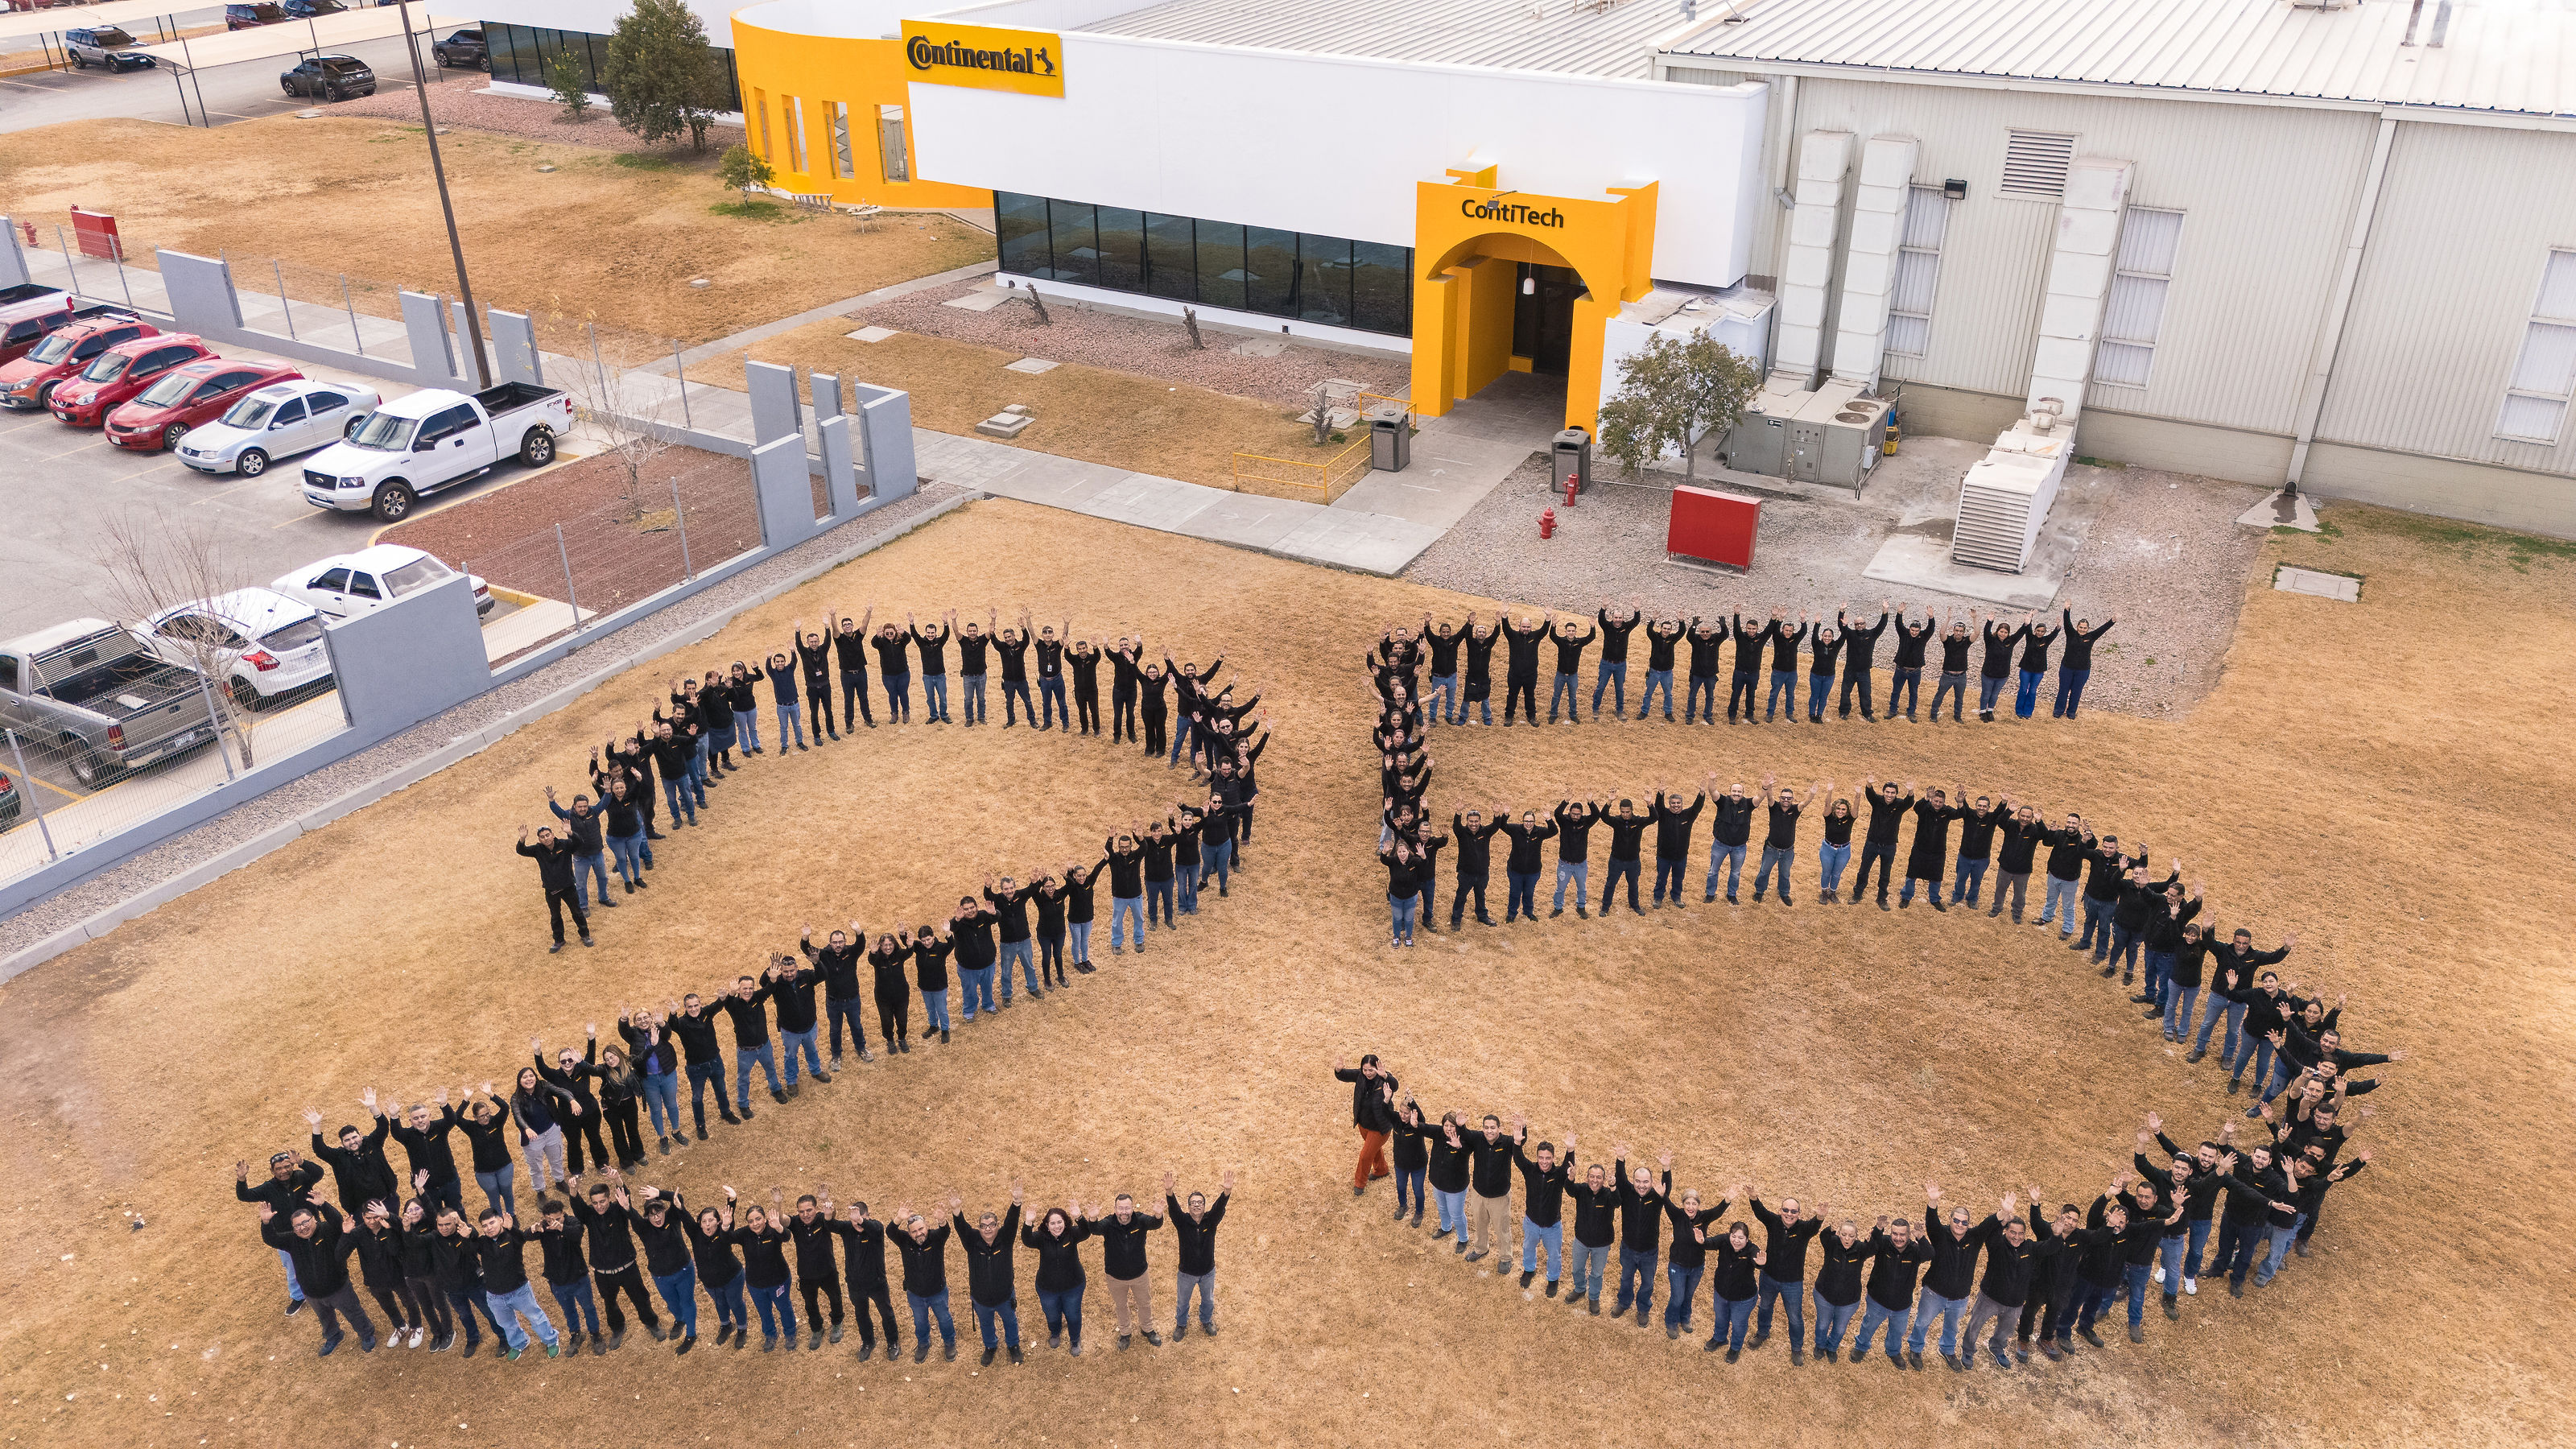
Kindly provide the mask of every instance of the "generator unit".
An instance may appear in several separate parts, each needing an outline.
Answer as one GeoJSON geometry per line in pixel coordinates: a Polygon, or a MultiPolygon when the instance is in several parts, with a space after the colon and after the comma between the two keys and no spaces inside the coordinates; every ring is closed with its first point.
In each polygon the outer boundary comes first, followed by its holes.
{"type": "Polygon", "coordinates": [[[1832,378],[1811,389],[1800,389],[1794,381],[1774,376],[1747,405],[1743,417],[1719,447],[1720,464],[1739,471],[1852,489],[1858,495],[1884,449],[1891,420],[1890,400],[1864,396],[1861,384],[1832,378]]]}

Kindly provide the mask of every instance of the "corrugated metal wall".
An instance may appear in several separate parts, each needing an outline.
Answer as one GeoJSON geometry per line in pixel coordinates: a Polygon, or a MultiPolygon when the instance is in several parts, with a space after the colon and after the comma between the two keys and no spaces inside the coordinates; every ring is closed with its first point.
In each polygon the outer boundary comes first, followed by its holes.
{"type": "Polygon", "coordinates": [[[2010,129],[2076,134],[2077,153],[2125,158],[2137,166],[2132,204],[2187,213],[2148,387],[2092,387],[2085,405],[2133,414],[2286,434],[2365,171],[2377,121],[2365,113],[1809,79],[1800,85],[1797,126],[1912,135],[1924,145],[1918,180],[1966,179],[1969,197],[1952,210],[1925,357],[1887,359],[1890,377],[2018,397],[2025,390],[2056,206],[1997,193],[2010,129]]]}
{"type": "Polygon", "coordinates": [[[2384,188],[2319,429],[2319,439],[2557,473],[2576,473],[2576,421],[2553,447],[2497,439],[2492,432],[2551,248],[2576,245],[2576,134],[2409,122],[2394,137],[2384,188]]]}

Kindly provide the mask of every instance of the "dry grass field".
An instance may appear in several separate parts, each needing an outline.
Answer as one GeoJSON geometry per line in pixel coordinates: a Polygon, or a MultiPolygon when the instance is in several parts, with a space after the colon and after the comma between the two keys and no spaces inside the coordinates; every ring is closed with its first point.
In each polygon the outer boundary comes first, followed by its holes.
{"type": "MultiPolygon", "coordinates": [[[[2337,506],[2337,536],[2269,543],[2222,684],[2179,724],[2089,712],[2077,726],[1590,727],[1438,736],[1434,804],[1534,801],[1561,784],[1640,790],[1652,777],[1899,775],[2081,808],[2205,882],[2221,924],[2303,933],[2289,976],[2349,998],[2354,1045],[2405,1050],[2361,1135],[2377,1165],[2333,1195],[2315,1255],[2239,1303],[2211,1285],[2148,1339],[2012,1375],[1787,1363],[1782,1341],[1730,1368],[1692,1343],[1532,1298],[1390,1224],[1384,1186],[1353,1202],[1346,1091],[1327,1077],[1334,1056],[1378,1050],[1429,1105],[1526,1113],[1538,1133],[1676,1154],[1676,1182],[1718,1193],[1737,1180],[1863,1214],[1919,1211],[1926,1177],[1973,1205],[2029,1183],[2084,1201],[2110,1180],[2146,1110],[2197,1136],[2236,1108],[2212,1062],[2190,1068],[2053,938],[1958,914],[1814,908],[1804,861],[1799,906],[1558,920],[1387,949],[1359,652],[1380,623],[1471,601],[1000,501],[974,505],[747,617],[676,664],[754,655],[828,608],[1012,607],[1227,663],[1261,686],[1277,730],[1246,879],[1142,958],[1097,952],[1101,973],[907,1057],[860,1068],[646,1172],[697,1197],[829,1179],[844,1201],[999,1204],[1016,1175],[1037,1203],[1240,1173],[1218,1250],[1223,1336],[1114,1353],[1094,1255],[1090,1354],[977,1373],[971,1343],[954,1365],[704,1351],[674,1363],[640,1337],[606,1359],[508,1364],[389,1350],[316,1362],[311,1318],[280,1319],[277,1265],[230,1194],[232,1162],[303,1141],[302,1107],[348,1121],[367,1085],[402,1098],[507,1075],[527,1046],[755,965],[805,923],[918,921],[985,874],[1089,853],[1105,827],[1184,793],[1164,768],[1095,741],[911,727],[755,765],[720,789],[706,828],[676,832],[648,893],[599,922],[599,949],[548,957],[533,870],[508,845],[596,739],[638,717],[670,669],[642,668],[500,745],[0,988],[0,1156],[16,1189],[0,1265],[0,1437],[23,1444],[433,1446],[795,1441],[858,1445],[1827,1444],[2487,1444],[2565,1442],[2572,990],[2564,925],[2576,788],[2559,715],[2576,628],[2567,557],[2471,530],[2337,506]],[[2267,590],[2273,557],[2368,575],[2352,607],[2267,590]]],[[[1157,1311],[1170,1312],[1169,1239],[1153,1246],[1157,1311]]]]}

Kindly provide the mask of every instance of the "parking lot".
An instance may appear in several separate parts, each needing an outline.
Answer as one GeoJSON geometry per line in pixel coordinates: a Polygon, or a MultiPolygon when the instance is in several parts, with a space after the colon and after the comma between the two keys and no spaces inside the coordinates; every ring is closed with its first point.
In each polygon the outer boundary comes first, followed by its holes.
{"type": "MultiPolygon", "coordinates": [[[[198,120],[198,96],[202,90],[205,116],[218,125],[302,109],[315,103],[282,95],[277,74],[293,64],[291,56],[278,61],[213,66],[188,79],[186,115],[182,113],[179,87],[170,74],[155,68],[111,73],[100,69],[39,71],[0,77],[0,132],[91,118],[122,117],[185,124],[198,120]]],[[[380,92],[410,89],[410,65],[399,37],[333,48],[362,59],[378,73],[380,92]]],[[[219,8],[178,11],[178,24],[189,28],[222,22],[219,8]]],[[[155,39],[147,30],[136,37],[146,44],[155,39]]],[[[64,24],[80,25],[76,10],[64,24]]]]}

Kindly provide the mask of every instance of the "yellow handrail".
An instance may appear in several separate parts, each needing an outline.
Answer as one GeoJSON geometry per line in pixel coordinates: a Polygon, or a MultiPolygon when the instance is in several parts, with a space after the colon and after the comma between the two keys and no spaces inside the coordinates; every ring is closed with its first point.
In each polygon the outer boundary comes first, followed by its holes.
{"type": "Polygon", "coordinates": [[[1232,455],[1232,474],[1238,485],[1247,479],[1309,489],[1329,494],[1333,489],[1369,468],[1370,440],[1364,436],[1330,458],[1319,461],[1296,460],[1239,452],[1232,455]]]}

